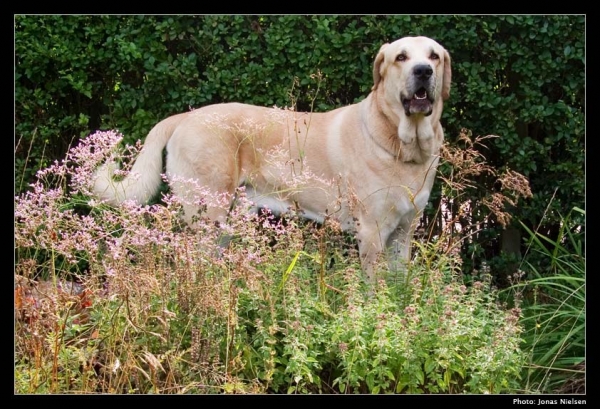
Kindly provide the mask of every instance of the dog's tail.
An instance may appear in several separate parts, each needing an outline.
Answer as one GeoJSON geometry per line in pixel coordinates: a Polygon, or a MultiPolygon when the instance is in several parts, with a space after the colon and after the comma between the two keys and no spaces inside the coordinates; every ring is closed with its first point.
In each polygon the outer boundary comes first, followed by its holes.
{"type": "Polygon", "coordinates": [[[184,113],[167,118],[155,125],[146,138],[144,145],[140,153],[127,176],[122,181],[115,181],[113,177],[115,172],[119,167],[114,161],[102,165],[95,173],[94,186],[94,191],[97,197],[113,205],[117,205],[123,201],[133,199],[139,204],[145,204],[156,194],[161,184],[162,162],[162,152],[178,124],[188,114],[184,113]]]}

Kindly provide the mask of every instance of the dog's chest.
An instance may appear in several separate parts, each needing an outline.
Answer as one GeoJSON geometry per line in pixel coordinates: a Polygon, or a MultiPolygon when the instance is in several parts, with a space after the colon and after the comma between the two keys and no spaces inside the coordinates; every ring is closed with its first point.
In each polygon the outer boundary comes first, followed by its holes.
{"type": "Polygon", "coordinates": [[[400,218],[411,216],[423,210],[427,204],[434,181],[438,159],[437,158],[423,164],[408,164],[396,162],[395,166],[391,165],[383,169],[375,169],[371,172],[354,175],[351,184],[356,187],[357,196],[361,198],[361,202],[364,206],[365,210],[377,215],[387,216],[393,218],[400,218]]]}

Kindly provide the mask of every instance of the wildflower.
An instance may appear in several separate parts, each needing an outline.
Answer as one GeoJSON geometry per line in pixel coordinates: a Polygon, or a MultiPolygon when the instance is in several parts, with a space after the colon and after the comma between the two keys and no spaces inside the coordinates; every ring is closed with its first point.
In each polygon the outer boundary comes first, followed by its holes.
{"type": "Polygon", "coordinates": [[[415,313],[416,312],[416,308],[413,306],[408,306],[406,307],[405,307],[404,311],[407,315],[411,315],[415,313]]]}
{"type": "Polygon", "coordinates": [[[478,290],[482,290],[484,287],[485,286],[483,282],[479,281],[475,281],[473,284],[473,288],[477,289],[478,290]]]}

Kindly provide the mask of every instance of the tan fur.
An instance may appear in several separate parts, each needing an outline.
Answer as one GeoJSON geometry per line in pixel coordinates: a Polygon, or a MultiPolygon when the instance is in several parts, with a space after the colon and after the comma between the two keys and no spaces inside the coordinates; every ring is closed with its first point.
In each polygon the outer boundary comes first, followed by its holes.
{"type": "MultiPolygon", "coordinates": [[[[336,218],[345,230],[355,231],[363,268],[372,279],[378,256],[387,250],[391,268],[409,259],[411,239],[417,217],[426,205],[435,175],[439,151],[443,141],[443,131],[439,121],[444,101],[450,95],[451,67],[449,53],[436,42],[426,37],[407,37],[382,46],[374,61],[372,91],[362,102],[324,113],[306,113],[234,103],[212,105],[167,118],[156,125],[147,137],[142,152],[135,162],[130,176],[117,183],[112,178],[113,164],[104,165],[98,172],[95,189],[99,197],[115,204],[131,198],[143,203],[153,196],[159,187],[163,147],[167,149],[167,174],[175,193],[182,196],[191,195],[181,178],[193,179],[212,192],[233,194],[238,186],[245,185],[249,197],[259,206],[268,206],[278,213],[297,205],[307,217],[320,221],[327,215],[336,218]],[[400,98],[417,94],[416,71],[431,68],[427,95],[431,102],[416,101],[408,116],[400,98]],[[431,113],[426,115],[417,110],[430,107],[431,113]]],[[[215,220],[225,221],[227,206],[212,206],[205,215],[215,220]]],[[[191,225],[199,210],[190,204],[185,207],[185,218],[191,225]]]]}

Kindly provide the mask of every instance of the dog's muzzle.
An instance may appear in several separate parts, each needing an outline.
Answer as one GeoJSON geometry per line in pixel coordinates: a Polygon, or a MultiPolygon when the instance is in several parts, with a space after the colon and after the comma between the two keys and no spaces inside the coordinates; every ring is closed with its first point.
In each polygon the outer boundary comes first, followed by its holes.
{"type": "Polygon", "coordinates": [[[407,95],[401,95],[401,101],[405,110],[406,115],[409,116],[412,114],[422,114],[426,116],[430,115],[432,112],[434,99],[432,89],[432,78],[433,70],[431,66],[427,64],[420,64],[413,67],[411,80],[413,86],[408,88],[415,91],[407,95]]]}

